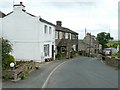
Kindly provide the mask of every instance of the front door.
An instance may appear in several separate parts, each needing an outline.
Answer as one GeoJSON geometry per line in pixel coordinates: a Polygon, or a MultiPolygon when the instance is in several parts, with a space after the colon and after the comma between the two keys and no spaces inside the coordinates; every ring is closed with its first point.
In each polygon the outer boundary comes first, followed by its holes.
{"type": "Polygon", "coordinates": [[[52,45],[52,60],[54,60],[54,45],[52,45]]]}

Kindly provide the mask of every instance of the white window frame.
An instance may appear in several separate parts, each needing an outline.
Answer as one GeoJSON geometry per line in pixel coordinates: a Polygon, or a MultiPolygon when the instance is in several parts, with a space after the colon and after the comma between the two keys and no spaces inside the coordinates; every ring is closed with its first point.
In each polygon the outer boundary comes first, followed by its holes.
{"type": "Polygon", "coordinates": [[[47,34],[47,27],[48,29],[47,25],[44,25],[44,33],[47,34]]]}
{"type": "Polygon", "coordinates": [[[45,57],[50,55],[49,51],[51,50],[49,50],[50,46],[49,44],[44,44],[44,55],[45,57]]]}
{"type": "Polygon", "coordinates": [[[55,39],[58,39],[58,31],[55,31],[55,39]]]}
{"type": "Polygon", "coordinates": [[[65,33],[65,39],[66,39],[70,38],[68,37],[68,33],[65,33]]]}
{"type": "Polygon", "coordinates": [[[63,37],[63,32],[59,32],[59,39],[62,39],[63,37]]]}
{"type": "Polygon", "coordinates": [[[52,27],[50,25],[49,30],[49,34],[52,34],[52,27]]]}

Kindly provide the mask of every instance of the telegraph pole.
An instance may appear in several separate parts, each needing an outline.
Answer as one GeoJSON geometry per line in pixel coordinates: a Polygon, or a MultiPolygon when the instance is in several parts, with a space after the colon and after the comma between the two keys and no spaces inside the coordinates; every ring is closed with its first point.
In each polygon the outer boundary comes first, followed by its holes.
{"type": "Polygon", "coordinates": [[[91,33],[88,35],[90,35],[89,42],[89,56],[90,58],[91,48],[91,33]]]}

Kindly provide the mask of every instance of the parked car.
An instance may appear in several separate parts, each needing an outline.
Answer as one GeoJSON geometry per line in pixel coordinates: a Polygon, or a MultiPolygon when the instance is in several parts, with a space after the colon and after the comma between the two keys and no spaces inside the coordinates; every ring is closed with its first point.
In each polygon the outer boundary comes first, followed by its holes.
{"type": "Polygon", "coordinates": [[[112,56],[113,53],[117,53],[119,51],[117,49],[113,48],[105,48],[102,53],[102,59],[105,60],[105,56],[113,57],[112,56]]]}

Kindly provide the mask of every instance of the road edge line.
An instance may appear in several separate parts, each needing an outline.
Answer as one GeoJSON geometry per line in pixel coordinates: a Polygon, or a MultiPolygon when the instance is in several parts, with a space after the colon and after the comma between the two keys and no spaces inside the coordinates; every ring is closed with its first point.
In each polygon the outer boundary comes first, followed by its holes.
{"type": "Polygon", "coordinates": [[[45,87],[47,84],[51,76],[56,70],[56,69],[68,61],[64,61],[64,62],[60,64],[51,71],[51,72],[42,86],[42,88],[46,88],[45,87]]]}

